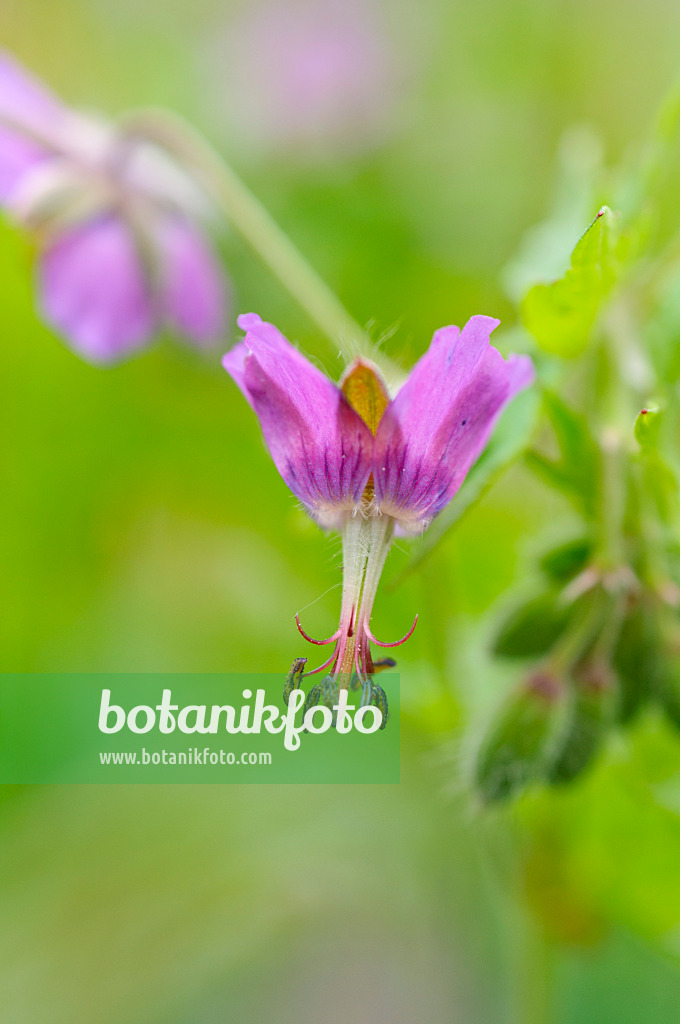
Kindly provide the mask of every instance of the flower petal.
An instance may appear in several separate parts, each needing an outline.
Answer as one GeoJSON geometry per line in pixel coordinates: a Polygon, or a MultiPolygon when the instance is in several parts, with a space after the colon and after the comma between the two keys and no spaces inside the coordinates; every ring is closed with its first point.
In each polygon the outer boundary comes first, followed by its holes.
{"type": "Polygon", "coordinates": [[[500,321],[484,316],[474,316],[461,332],[457,327],[446,327],[436,332],[429,349],[416,365],[383,417],[376,438],[374,461],[375,496],[379,507],[399,521],[402,531],[415,532],[424,527],[451,500],[486,444],[498,416],[509,400],[533,380],[533,366],[527,356],[512,356],[506,361],[489,342],[489,335],[500,321]]]}
{"type": "Polygon", "coordinates": [[[223,333],[225,317],[225,290],[223,278],[219,265],[209,244],[196,227],[184,218],[173,217],[165,219],[159,229],[159,240],[163,255],[163,279],[161,285],[163,305],[166,318],[181,334],[201,345],[215,340],[223,333]]]}
{"type": "MultiPolygon", "coordinates": [[[[250,353],[244,341],[232,348],[222,359],[222,364],[239,388],[249,405],[254,409],[253,402],[245,384],[245,365],[250,353]]],[[[244,318],[240,317],[239,323],[244,318]]]]}
{"type": "Polygon", "coordinates": [[[354,508],[360,500],[371,472],[372,434],[337,387],[291,345],[273,325],[264,322],[253,313],[239,318],[239,326],[247,331],[245,342],[227,355],[223,363],[248,399],[258,416],[272,457],[284,481],[322,525],[333,526],[341,511],[354,508]]]}
{"type": "Polygon", "coordinates": [[[8,54],[0,51],[0,202],[7,202],[22,175],[50,155],[48,149],[30,137],[36,132],[41,136],[52,137],[56,123],[60,121],[64,112],[57,99],[36,79],[27,72],[8,54]]]}
{"type": "Polygon", "coordinates": [[[59,238],[43,255],[40,266],[40,284],[43,312],[48,322],[66,337],[77,352],[94,363],[112,362],[136,350],[148,340],[155,327],[154,308],[148,283],[133,239],[125,224],[112,216],[104,216],[70,231],[59,238]]]}

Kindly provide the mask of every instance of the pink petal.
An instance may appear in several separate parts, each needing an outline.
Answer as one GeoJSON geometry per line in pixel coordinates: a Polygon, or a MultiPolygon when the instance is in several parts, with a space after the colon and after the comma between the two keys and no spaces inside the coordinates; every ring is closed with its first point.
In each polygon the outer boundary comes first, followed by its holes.
{"type": "Polygon", "coordinates": [[[225,318],[225,287],[221,268],[210,246],[202,234],[188,221],[179,217],[165,219],[159,230],[159,238],[163,259],[162,301],[166,320],[182,334],[199,344],[208,343],[215,340],[223,333],[225,318]]]}
{"type": "Polygon", "coordinates": [[[500,321],[484,316],[474,316],[460,333],[458,327],[446,327],[436,332],[429,349],[416,365],[404,385],[386,411],[377,433],[374,460],[375,498],[382,510],[399,520],[402,529],[413,532],[422,528],[451,500],[485,446],[501,410],[517,392],[530,384],[533,378],[533,367],[527,356],[512,356],[506,361],[489,342],[489,335],[500,321]]]}
{"type": "Polygon", "coordinates": [[[43,255],[40,266],[40,287],[44,317],[58,332],[63,333],[77,352],[93,363],[110,363],[134,351],[148,341],[156,325],[150,291],[134,241],[126,225],[112,216],[105,216],[70,231],[59,238],[43,255]]]}
{"type": "Polygon", "coordinates": [[[333,525],[342,509],[352,509],[360,499],[371,472],[372,434],[336,386],[291,345],[273,325],[263,322],[253,313],[239,318],[239,326],[247,331],[245,342],[226,356],[223,365],[230,372],[258,415],[272,458],[287,485],[323,525],[333,525]]]}
{"type": "Polygon", "coordinates": [[[49,155],[49,150],[31,138],[31,133],[51,137],[64,111],[56,98],[35,78],[27,72],[8,54],[0,51],[0,202],[7,202],[20,179],[29,170],[49,155]]]}
{"type": "MultiPolygon", "coordinates": [[[[247,359],[250,355],[250,351],[246,346],[245,342],[241,342],[232,348],[222,359],[222,364],[239,388],[249,405],[254,408],[252,400],[245,383],[245,368],[247,359]]],[[[244,317],[239,317],[239,323],[240,325],[244,317]]]]}

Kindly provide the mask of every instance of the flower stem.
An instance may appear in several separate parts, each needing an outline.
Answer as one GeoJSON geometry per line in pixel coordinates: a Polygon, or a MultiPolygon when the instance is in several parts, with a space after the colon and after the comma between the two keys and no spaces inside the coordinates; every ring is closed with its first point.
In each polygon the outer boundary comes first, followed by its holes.
{"type": "Polygon", "coordinates": [[[155,143],[180,160],[184,167],[189,167],[199,183],[214,200],[230,222],[287,289],[310,318],[338,348],[340,354],[348,361],[359,354],[371,357],[375,350],[365,332],[346,310],[339,300],[250,190],[204,139],[180,118],[167,111],[138,111],[123,122],[123,131],[155,143]]]}

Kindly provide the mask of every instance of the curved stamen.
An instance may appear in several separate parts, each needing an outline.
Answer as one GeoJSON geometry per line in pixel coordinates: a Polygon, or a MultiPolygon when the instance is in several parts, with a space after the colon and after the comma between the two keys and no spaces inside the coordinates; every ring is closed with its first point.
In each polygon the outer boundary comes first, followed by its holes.
{"type": "Polygon", "coordinates": [[[304,675],[300,678],[305,678],[315,674],[330,666],[333,662],[336,656],[336,652],[334,651],[330,658],[320,666],[314,669],[304,673],[304,675]]]}
{"type": "Polygon", "coordinates": [[[416,614],[413,624],[408,632],[400,640],[393,642],[385,642],[377,640],[373,635],[368,624],[364,624],[364,630],[369,640],[373,643],[380,647],[387,648],[396,647],[401,645],[411,637],[415,629],[418,619],[418,614],[416,614]]]}
{"type": "Polygon", "coordinates": [[[298,612],[295,617],[297,627],[301,635],[309,642],[316,645],[326,645],[335,641],[340,638],[340,628],[329,638],[322,640],[318,640],[311,637],[304,631],[301,625],[298,612]]]}

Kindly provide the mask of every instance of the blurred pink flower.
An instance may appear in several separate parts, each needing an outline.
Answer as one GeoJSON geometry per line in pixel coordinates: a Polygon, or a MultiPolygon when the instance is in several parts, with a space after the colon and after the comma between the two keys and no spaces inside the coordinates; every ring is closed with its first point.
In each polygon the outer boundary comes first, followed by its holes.
{"type": "Polygon", "coordinates": [[[255,5],[249,5],[239,19],[232,21],[213,47],[226,88],[227,108],[248,136],[258,142],[309,149],[361,149],[374,144],[386,134],[399,83],[397,65],[376,0],[263,0],[255,5]]]}
{"type": "Polygon", "coordinates": [[[34,232],[40,248],[38,283],[41,308],[46,321],[65,336],[75,351],[93,363],[110,363],[142,347],[164,327],[170,327],[200,346],[218,338],[224,326],[225,288],[221,268],[199,225],[203,200],[188,175],[160,149],[110,123],[71,111],[9,56],[0,52],[0,201],[16,220],[34,232]]]}

